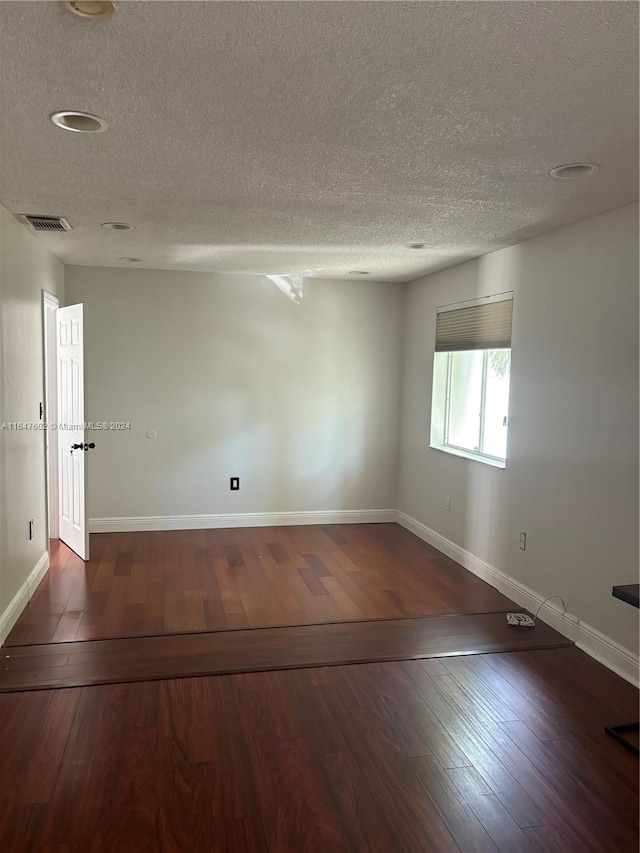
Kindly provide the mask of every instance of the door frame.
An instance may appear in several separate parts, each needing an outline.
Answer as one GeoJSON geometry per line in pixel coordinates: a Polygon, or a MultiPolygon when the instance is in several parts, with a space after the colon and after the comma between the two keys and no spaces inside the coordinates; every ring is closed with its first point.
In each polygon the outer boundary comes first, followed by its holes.
{"type": "Polygon", "coordinates": [[[45,459],[45,482],[47,513],[47,539],[59,539],[59,471],[57,426],[58,422],[57,377],[57,328],[56,313],[61,301],[54,295],[43,289],[42,294],[43,352],[43,410],[45,459]]]}
{"type": "Polygon", "coordinates": [[[56,311],[56,351],[58,387],[57,397],[59,506],[58,510],[59,538],[85,562],[90,560],[90,540],[87,513],[88,475],[87,451],[95,446],[95,442],[86,442],[88,426],[85,421],[84,340],[84,303],[60,306],[56,311]]]}

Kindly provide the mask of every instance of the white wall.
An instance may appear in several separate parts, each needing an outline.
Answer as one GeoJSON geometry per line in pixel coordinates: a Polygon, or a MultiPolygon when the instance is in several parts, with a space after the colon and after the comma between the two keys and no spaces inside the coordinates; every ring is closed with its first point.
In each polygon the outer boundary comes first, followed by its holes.
{"type": "Polygon", "coordinates": [[[402,414],[398,509],[540,594],[563,594],[570,612],[625,647],[638,652],[637,610],[611,597],[611,585],[638,581],[638,208],[634,204],[413,282],[407,287],[405,307],[402,414]],[[507,467],[504,471],[428,448],[436,306],[514,289],[510,418],[507,467]],[[519,530],[527,532],[527,551],[518,550],[519,530]],[[453,499],[452,512],[443,509],[447,494],[453,499]]]}
{"type": "MultiPolygon", "coordinates": [[[[44,400],[43,373],[42,291],[46,290],[63,299],[64,266],[4,208],[0,206],[0,422],[39,422],[39,402],[44,400]]],[[[0,429],[0,636],[4,631],[2,617],[47,549],[45,479],[45,445],[43,432],[0,429]],[[30,542],[28,535],[30,518],[35,519],[35,537],[30,542]]]]}
{"type": "Polygon", "coordinates": [[[264,277],[108,268],[66,267],[66,303],[84,302],[87,419],[96,421],[131,421],[131,431],[95,433],[96,450],[90,455],[88,517],[109,518],[322,510],[356,510],[394,508],[397,461],[398,387],[403,286],[396,284],[332,281],[306,281],[302,304],[294,304],[264,277]],[[241,477],[240,492],[229,491],[229,477],[241,477]],[[149,429],[158,431],[155,440],[145,437],[149,429]]]}

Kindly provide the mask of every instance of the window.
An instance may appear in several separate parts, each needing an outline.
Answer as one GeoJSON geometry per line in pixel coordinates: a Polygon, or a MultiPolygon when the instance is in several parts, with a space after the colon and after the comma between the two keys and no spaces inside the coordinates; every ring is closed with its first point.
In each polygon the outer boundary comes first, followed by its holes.
{"type": "Polygon", "coordinates": [[[511,345],[512,293],[439,308],[437,318],[433,384],[431,435],[431,447],[504,468],[506,461],[511,345]]]}

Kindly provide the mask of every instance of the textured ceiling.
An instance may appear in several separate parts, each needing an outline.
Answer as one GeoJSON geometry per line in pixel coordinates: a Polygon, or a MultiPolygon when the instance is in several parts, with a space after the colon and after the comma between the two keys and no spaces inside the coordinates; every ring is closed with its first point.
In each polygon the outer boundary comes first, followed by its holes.
{"type": "Polygon", "coordinates": [[[42,240],[66,264],[117,265],[119,256],[138,256],[146,267],[269,273],[305,270],[318,277],[345,278],[350,270],[370,270],[371,278],[402,281],[635,200],[638,194],[638,5],[630,2],[130,2],[120,2],[114,17],[96,23],[72,16],[57,2],[1,2],[0,200],[14,213],[62,214],[73,226],[72,233],[43,235],[42,240]],[[94,112],[110,122],[106,134],[85,135],[62,131],[48,121],[50,113],[64,108],[94,112]],[[602,168],[592,177],[562,181],[549,178],[549,168],[572,161],[596,161],[602,168]],[[107,219],[131,222],[136,231],[111,234],[98,226],[107,219]],[[424,241],[428,248],[415,252],[403,246],[424,241]]]}

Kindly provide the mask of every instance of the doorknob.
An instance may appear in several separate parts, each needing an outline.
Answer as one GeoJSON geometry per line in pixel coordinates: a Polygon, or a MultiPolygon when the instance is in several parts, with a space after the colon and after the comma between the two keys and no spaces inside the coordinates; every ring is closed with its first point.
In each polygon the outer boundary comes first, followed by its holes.
{"type": "Polygon", "coordinates": [[[83,449],[83,444],[81,443],[75,443],[77,444],[72,444],[71,448],[71,452],[72,454],[74,450],[83,449]]]}
{"type": "Polygon", "coordinates": [[[71,454],[75,450],[82,450],[86,451],[90,449],[94,449],[96,445],[94,441],[90,443],[83,443],[85,444],[80,443],[72,444],[71,449],[71,454]]]}
{"type": "Polygon", "coordinates": [[[85,451],[89,449],[94,449],[96,445],[95,446],[95,442],[90,442],[92,443],[85,443],[84,445],[84,449],[85,451]]]}

